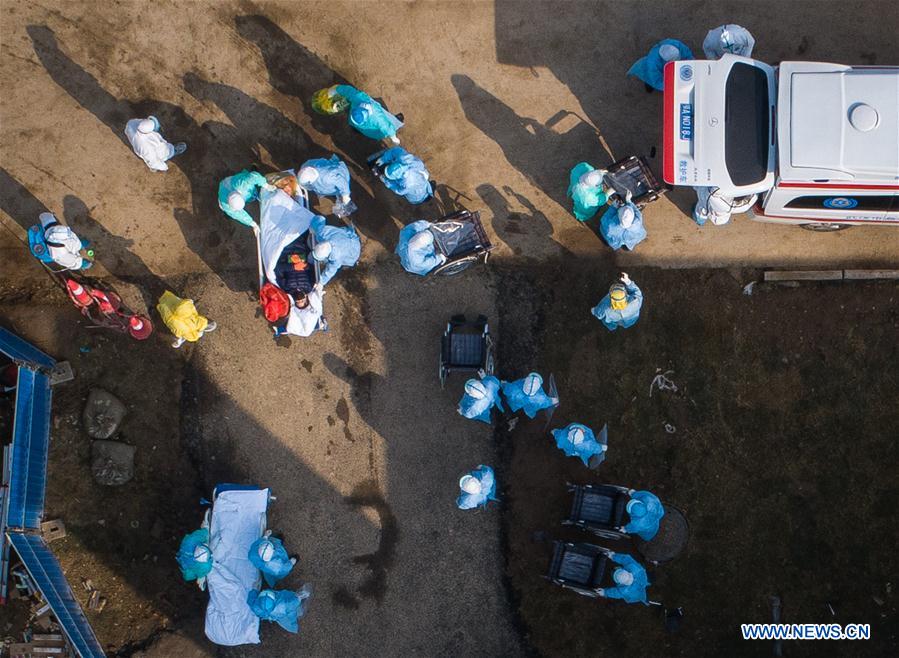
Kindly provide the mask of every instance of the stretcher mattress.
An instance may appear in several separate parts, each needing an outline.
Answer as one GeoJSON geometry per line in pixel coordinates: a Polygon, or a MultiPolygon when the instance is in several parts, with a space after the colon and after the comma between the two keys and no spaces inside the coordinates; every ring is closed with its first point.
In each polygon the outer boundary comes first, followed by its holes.
{"type": "Polygon", "coordinates": [[[221,492],[214,501],[209,521],[210,547],[214,560],[212,569],[206,578],[210,599],[206,610],[205,629],[206,636],[214,643],[227,646],[259,643],[259,619],[252,611],[247,603],[247,597],[250,590],[259,588],[261,580],[260,573],[247,557],[252,543],[261,537],[266,527],[266,512],[269,496],[269,489],[255,490],[229,490],[221,492]]]}

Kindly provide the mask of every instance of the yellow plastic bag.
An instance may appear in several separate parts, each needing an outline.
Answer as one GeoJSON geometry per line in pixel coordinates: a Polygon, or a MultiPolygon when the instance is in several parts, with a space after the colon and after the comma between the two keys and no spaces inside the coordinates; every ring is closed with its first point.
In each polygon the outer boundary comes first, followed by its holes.
{"type": "Polygon", "coordinates": [[[157,309],[165,324],[176,337],[191,342],[197,342],[202,335],[208,324],[208,320],[199,314],[192,300],[179,298],[170,291],[166,291],[160,298],[157,305],[157,309]]]}
{"type": "Polygon", "coordinates": [[[337,114],[344,111],[349,107],[349,103],[346,98],[336,93],[336,86],[321,89],[313,94],[311,103],[314,110],[320,114],[329,115],[337,114]]]}

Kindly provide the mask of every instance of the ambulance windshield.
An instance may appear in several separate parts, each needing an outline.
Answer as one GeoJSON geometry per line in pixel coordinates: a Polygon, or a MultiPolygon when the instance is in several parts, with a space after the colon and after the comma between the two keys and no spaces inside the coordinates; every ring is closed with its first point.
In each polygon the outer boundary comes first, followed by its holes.
{"type": "Polygon", "coordinates": [[[729,176],[734,184],[740,186],[756,184],[766,178],[769,153],[768,137],[770,133],[770,103],[766,73],[762,69],[742,63],[735,63],[729,73],[726,84],[725,97],[725,160],[729,176]]]}

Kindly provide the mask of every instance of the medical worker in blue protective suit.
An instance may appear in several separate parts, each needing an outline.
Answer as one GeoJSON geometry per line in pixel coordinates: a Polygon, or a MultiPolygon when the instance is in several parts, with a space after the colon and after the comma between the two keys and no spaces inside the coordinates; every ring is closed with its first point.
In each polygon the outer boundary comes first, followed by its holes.
{"type": "Polygon", "coordinates": [[[501,385],[499,380],[492,376],[485,376],[481,380],[470,379],[466,382],[463,395],[458,406],[458,411],[464,418],[479,420],[491,424],[491,410],[495,405],[502,413],[503,409],[499,394],[501,385]]]}
{"type": "Polygon", "coordinates": [[[664,508],[658,497],[647,491],[630,491],[630,499],[626,506],[626,510],[629,516],[629,522],[619,530],[629,534],[635,534],[645,541],[650,541],[655,537],[659,529],[660,521],[665,514],[664,508]]]}
{"type": "Polygon", "coordinates": [[[314,217],[311,223],[311,229],[314,233],[317,242],[313,250],[313,258],[324,265],[319,282],[323,286],[329,282],[341,267],[352,267],[358,262],[361,252],[361,242],[354,228],[349,226],[343,227],[328,226],[324,217],[319,215],[314,217]]]}
{"type": "Polygon", "coordinates": [[[529,418],[534,418],[540,410],[550,408],[558,405],[560,400],[556,397],[551,397],[544,392],[542,387],[543,381],[542,377],[537,373],[532,372],[524,378],[510,382],[503,382],[502,387],[502,392],[512,413],[523,410],[529,418]]]}
{"type": "Polygon", "coordinates": [[[725,54],[732,54],[745,57],[751,57],[755,42],[754,38],[747,29],[735,24],[726,24],[713,29],[708,32],[703,42],[703,52],[708,59],[715,60],[719,59],[725,54]]]}
{"type": "Polygon", "coordinates": [[[388,149],[377,158],[375,164],[380,165],[382,173],[381,178],[386,187],[395,193],[406,198],[411,204],[419,204],[431,198],[433,191],[430,181],[430,175],[421,159],[409,153],[399,146],[388,149]]]}
{"type": "Polygon", "coordinates": [[[423,276],[427,274],[437,267],[445,263],[448,258],[437,250],[433,233],[429,230],[430,222],[419,220],[401,229],[397,246],[394,252],[399,256],[402,266],[406,271],[423,276]]]}
{"type": "Polygon", "coordinates": [[[570,457],[579,457],[585,466],[589,466],[590,459],[596,455],[602,455],[607,449],[607,444],[599,442],[590,428],[580,423],[571,423],[567,427],[555,430],[551,432],[556,441],[557,447],[570,457]]]}
{"type": "Polygon", "coordinates": [[[496,501],[496,483],[493,468],[479,464],[478,468],[463,476],[458,483],[461,491],[456,504],[460,510],[472,509],[481,506],[485,507],[489,501],[496,501]]]}
{"type": "Polygon", "coordinates": [[[612,284],[607,295],[591,311],[594,316],[603,322],[607,329],[614,331],[618,328],[628,328],[634,325],[639,318],[643,300],[643,293],[630,279],[626,273],[621,273],[619,282],[612,284]]]}
{"type": "Polygon", "coordinates": [[[263,187],[271,189],[263,175],[255,171],[243,170],[237,174],[223,179],[220,183],[218,191],[218,201],[220,209],[233,219],[257,232],[259,228],[245,208],[246,203],[258,198],[258,188],[263,187]]]}
{"type": "Polygon", "coordinates": [[[335,197],[334,213],[339,217],[345,217],[352,213],[357,207],[351,202],[350,183],[350,174],[346,165],[336,155],[332,155],[330,159],[321,158],[308,160],[300,168],[297,175],[297,179],[300,185],[320,196],[335,197]]]}
{"type": "Polygon", "coordinates": [[[247,602],[253,613],[263,620],[276,622],[288,632],[297,633],[299,629],[298,620],[305,615],[307,601],[311,595],[311,589],[307,584],[298,591],[262,589],[258,591],[253,589],[248,593],[247,602]]]}
{"type": "Polygon", "coordinates": [[[605,170],[597,170],[585,161],[577,165],[571,170],[567,194],[573,201],[573,213],[579,221],[585,221],[591,219],[602,206],[606,204],[608,196],[604,181],[605,170]]]}
{"type": "Polygon", "coordinates": [[[280,540],[271,536],[271,531],[267,530],[263,536],[255,541],[251,546],[248,553],[248,559],[255,567],[261,571],[267,584],[271,586],[288,575],[296,563],[296,558],[290,557],[280,540]]]}
{"type": "Polygon", "coordinates": [[[186,535],[182,540],[176,558],[185,581],[198,580],[203,578],[211,571],[213,564],[213,558],[209,544],[209,534],[208,529],[202,528],[186,535]]]}
{"type": "Polygon", "coordinates": [[[610,553],[610,559],[620,566],[614,569],[613,576],[615,587],[598,590],[601,596],[612,599],[621,599],[628,603],[634,603],[639,602],[647,604],[646,589],[650,583],[644,567],[629,555],[621,553],[610,553]]]}
{"type": "Polygon", "coordinates": [[[336,94],[345,98],[349,103],[349,122],[352,127],[367,137],[377,140],[388,139],[398,145],[400,140],[396,137],[397,130],[403,126],[403,122],[384,108],[381,104],[374,100],[367,94],[349,85],[338,85],[335,90],[336,94]]]}
{"type": "Polygon", "coordinates": [[[643,81],[647,86],[660,91],[664,89],[664,76],[663,72],[666,62],[693,59],[692,51],[683,42],[673,39],[664,39],[653,46],[647,55],[636,61],[628,71],[628,75],[632,75],[643,81]]]}
{"type": "Polygon", "coordinates": [[[622,247],[632,250],[648,235],[643,224],[642,214],[635,204],[628,202],[618,207],[608,207],[600,221],[600,232],[604,240],[608,243],[610,247],[616,250],[622,247]]]}

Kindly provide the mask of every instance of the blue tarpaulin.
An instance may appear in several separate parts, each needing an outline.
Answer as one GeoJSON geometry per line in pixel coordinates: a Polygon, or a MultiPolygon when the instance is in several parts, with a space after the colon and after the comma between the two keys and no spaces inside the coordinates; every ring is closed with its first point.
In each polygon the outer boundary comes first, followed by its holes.
{"type": "Polygon", "coordinates": [[[0,326],[0,350],[16,362],[24,362],[31,365],[32,369],[40,367],[51,368],[55,367],[55,361],[51,358],[19,337],[13,334],[0,326]]]}
{"type": "Polygon", "coordinates": [[[105,658],[105,654],[71,589],[56,558],[39,535],[12,532],[8,534],[9,539],[35,583],[49,605],[67,638],[81,658],[105,658]]]}
{"type": "Polygon", "coordinates": [[[49,435],[51,390],[48,376],[22,367],[18,373],[18,377],[13,435],[11,469],[6,522],[8,528],[39,530],[44,508],[49,435]]]}
{"type": "Polygon", "coordinates": [[[80,658],[105,658],[105,654],[72,591],[57,560],[40,535],[44,506],[47,477],[51,399],[50,377],[47,371],[56,365],[54,360],[25,341],[0,327],[0,350],[18,365],[18,369],[12,443],[4,449],[4,488],[0,488],[2,507],[0,536],[3,542],[0,572],[0,599],[6,599],[9,544],[13,547],[59,623],[65,635],[80,658]]]}

